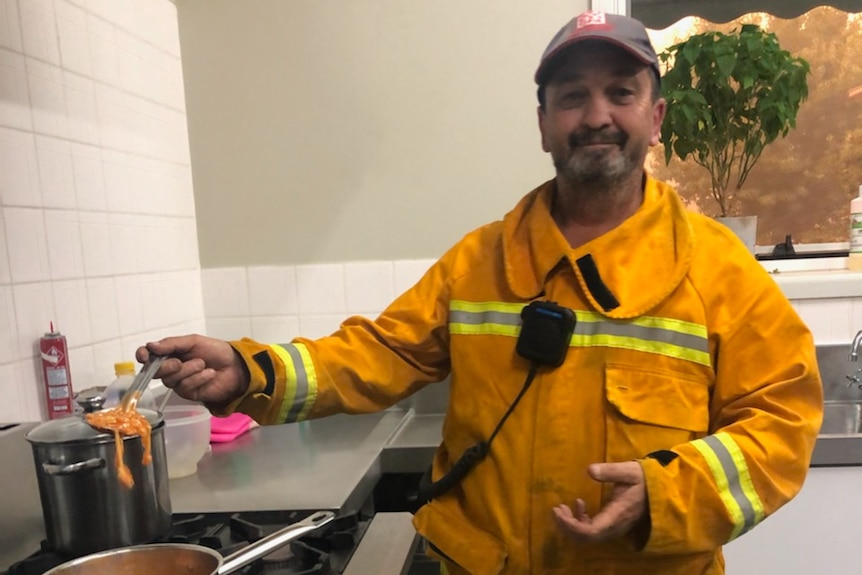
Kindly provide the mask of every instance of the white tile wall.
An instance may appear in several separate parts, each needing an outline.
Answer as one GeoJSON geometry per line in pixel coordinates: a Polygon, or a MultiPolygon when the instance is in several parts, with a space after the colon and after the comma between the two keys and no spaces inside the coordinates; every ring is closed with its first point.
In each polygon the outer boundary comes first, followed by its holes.
{"type": "Polygon", "coordinates": [[[304,312],[319,314],[342,314],[346,312],[346,299],[344,275],[344,266],[340,264],[316,264],[297,267],[297,289],[299,306],[304,312]]]}
{"type": "Polygon", "coordinates": [[[249,307],[251,315],[260,317],[297,315],[299,311],[297,297],[296,272],[292,267],[250,267],[247,273],[248,279],[249,307]]]}
{"type": "Polygon", "coordinates": [[[818,344],[835,344],[846,343],[852,340],[855,333],[862,328],[862,297],[847,298],[813,299],[794,301],[794,305],[801,317],[812,331],[818,344]]]}
{"type": "Polygon", "coordinates": [[[378,312],[384,309],[394,298],[395,287],[394,280],[394,270],[392,262],[358,262],[345,264],[345,292],[347,309],[354,310],[363,310],[367,312],[378,312]]]}
{"type": "MultiPolygon", "coordinates": [[[[39,189],[38,174],[38,167],[36,159],[35,139],[32,133],[9,129],[0,126],[0,202],[6,206],[41,206],[41,193],[39,189]]],[[[0,116],[0,122],[5,120],[0,116]]]]}
{"type": "MultiPolygon", "coordinates": [[[[297,336],[312,338],[322,337],[337,329],[342,321],[351,315],[376,316],[398,295],[415,284],[435,261],[423,260],[348,262],[341,264],[206,269],[202,271],[207,331],[210,336],[226,339],[238,339],[246,336],[266,342],[286,342],[297,336]]],[[[818,344],[847,343],[862,326],[862,297],[812,297],[792,301],[795,308],[811,329],[818,344]]]]}
{"type": "Polygon", "coordinates": [[[350,315],[376,316],[399,294],[414,284],[432,264],[434,260],[411,260],[407,261],[370,261],[291,266],[261,266],[205,269],[201,271],[207,335],[224,339],[237,339],[248,336],[263,342],[287,342],[298,336],[316,338],[330,335],[350,315]]]}
{"type": "MultiPolygon", "coordinates": [[[[32,120],[29,105],[29,91],[27,81],[27,76],[23,56],[5,49],[0,49],[0,75],[4,79],[0,84],[0,122],[11,127],[27,130],[32,129],[32,120]]],[[[0,21],[0,28],[4,23],[0,21]]]]}
{"type": "Polygon", "coordinates": [[[176,13],[171,0],[0,0],[0,395],[0,422],[44,418],[41,375],[35,347],[51,321],[67,336],[73,385],[77,389],[110,383],[114,362],[132,359],[135,347],[170,334],[205,330],[176,13]]]}

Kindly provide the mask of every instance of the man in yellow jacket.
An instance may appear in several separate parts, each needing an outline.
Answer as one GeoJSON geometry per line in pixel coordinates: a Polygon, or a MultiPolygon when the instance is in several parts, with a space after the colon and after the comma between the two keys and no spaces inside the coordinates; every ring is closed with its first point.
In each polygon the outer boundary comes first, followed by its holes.
{"type": "Polygon", "coordinates": [[[154,353],[172,355],[158,374],[182,396],[206,403],[215,414],[241,410],[265,425],[384,409],[424,386],[451,376],[450,401],[425,503],[413,522],[452,574],[718,575],[725,571],[720,546],[753,528],[798,493],[805,477],[821,420],[822,396],[812,337],[770,277],[728,230],[706,217],[686,212],[674,189],[649,177],[642,168],[648,147],[657,144],[665,110],[656,55],[641,23],[625,17],[590,11],[573,19],[552,39],[536,73],[540,104],[537,115],[544,148],[552,157],[557,176],[531,192],[504,218],[469,233],[375,320],[349,318],[335,334],[315,341],[300,338],[286,345],[267,345],[247,339],[229,343],[199,336],[168,338],[139,349],[139,361],[154,353]]]}

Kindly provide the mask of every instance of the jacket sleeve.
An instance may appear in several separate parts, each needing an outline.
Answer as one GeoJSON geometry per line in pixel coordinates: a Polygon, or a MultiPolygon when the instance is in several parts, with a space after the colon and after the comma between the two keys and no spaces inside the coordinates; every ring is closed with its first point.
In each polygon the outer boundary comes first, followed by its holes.
{"type": "Polygon", "coordinates": [[[264,344],[248,339],[230,342],[234,349],[243,359],[250,374],[250,385],[246,394],[221,410],[221,415],[237,411],[246,413],[262,424],[275,424],[316,418],[338,413],[368,413],[386,408],[428,384],[445,378],[449,370],[448,296],[446,262],[442,259],[431,267],[417,284],[398,298],[374,321],[359,316],[348,318],[333,335],[316,340],[297,338],[287,345],[264,344]]]}
{"type": "Polygon", "coordinates": [[[707,305],[711,323],[717,328],[710,333],[715,379],[711,395],[709,435],[641,460],[646,479],[651,529],[644,552],[683,553],[712,550],[751,530],[796,495],[805,480],[822,417],[822,389],[812,336],[775,283],[755,261],[745,268],[745,282],[728,276],[707,305]],[[732,291],[744,287],[741,293],[732,291]]]}

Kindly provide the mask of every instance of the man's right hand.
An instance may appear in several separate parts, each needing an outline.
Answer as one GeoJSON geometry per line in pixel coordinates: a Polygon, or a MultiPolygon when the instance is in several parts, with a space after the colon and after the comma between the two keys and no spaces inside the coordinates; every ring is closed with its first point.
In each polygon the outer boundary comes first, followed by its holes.
{"type": "Polygon", "coordinates": [[[136,350],[136,359],[144,364],[151,354],[167,356],[155,377],[160,378],[167,387],[174,389],[179,396],[189,400],[202,402],[211,407],[218,407],[226,405],[245,393],[249,384],[249,375],[242,359],[226,341],[198,335],[188,335],[166,338],[156,342],[150,342],[136,350]]]}

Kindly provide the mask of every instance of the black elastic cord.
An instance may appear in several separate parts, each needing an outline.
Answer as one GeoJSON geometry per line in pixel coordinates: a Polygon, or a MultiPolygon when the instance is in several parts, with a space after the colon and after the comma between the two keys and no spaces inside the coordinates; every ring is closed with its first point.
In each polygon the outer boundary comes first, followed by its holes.
{"type": "Polygon", "coordinates": [[[438,497],[456,485],[481,461],[487,456],[492,442],[505,422],[511,414],[532,383],[537,373],[539,365],[536,363],[532,363],[526,379],[518,395],[501,418],[487,441],[482,441],[468,448],[448,472],[436,482],[431,483],[431,469],[429,468],[420,481],[418,496],[419,501],[413,501],[421,505],[432,499],[438,497]]]}
{"type": "Polygon", "coordinates": [[[536,375],[538,370],[538,364],[532,363],[526,379],[519,393],[504,415],[502,417],[487,441],[488,449],[491,443],[496,436],[503,425],[528,389],[536,375]]]}

